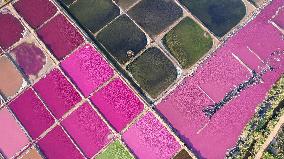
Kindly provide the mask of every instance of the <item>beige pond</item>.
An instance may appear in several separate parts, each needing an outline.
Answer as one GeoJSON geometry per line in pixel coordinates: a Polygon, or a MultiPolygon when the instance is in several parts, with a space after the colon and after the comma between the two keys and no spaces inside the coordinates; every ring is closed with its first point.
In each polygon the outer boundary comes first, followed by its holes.
{"type": "Polygon", "coordinates": [[[8,98],[9,97],[11,97],[17,93],[20,89],[23,83],[23,79],[21,74],[16,68],[14,64],[5,56],[1,56],[0,59],[0,90],[1,94],[8,98]]]}
{"type": "Polygon", "coordinates": [[[29,151],[20,158],[21,159],[43,159],[36,149],[35,148],[31,148],[33,149],[27,150],[29,151]]]}

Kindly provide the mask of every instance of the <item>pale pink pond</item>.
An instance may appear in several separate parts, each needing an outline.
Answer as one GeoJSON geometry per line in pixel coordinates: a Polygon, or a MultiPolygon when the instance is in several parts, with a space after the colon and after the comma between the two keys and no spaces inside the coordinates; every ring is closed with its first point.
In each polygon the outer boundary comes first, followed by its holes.
{"type": "Polygon", "coordinates": [[[1,151],[5,157],[9,158],[13,157],[13,156],[27,145],[28,145],[29,141],[28,137],[24,134],[24,132],[18,124],[10,112],[5,108],[4,108],[0,110],[0,133],[0,145],[1,151]]]}
{"type": "Polygon", "coordinates": [[[143,159],[168,159],[173,157],[181,147],[174,137],[174,136],[169,133],[168,131],[160,122],[151,112],[149,112],[143,116],[137,123],[132,126],[124,133],[122,137],[125,142],[138,158],[143,159]]]}
{"type": "Polygon", "coordinates": [[[219,92],[224,93],[230,86],[239,84],[248,77],[247,75],[248,71],[243,66],[238,64],[231,57],[232,52],[251,68],[255,68],[260,62],[259,58],[255,58],[255,54],[248,54],[248,47],[257,54],[260,58],[265,59],[271,57],[271,53],[278,50],[284,50],[284,40],[282,40],[280,31],[274,28],[268,21],[275,13],[279,7],[284,6],[284,1],[280,0],[275,0],[254,20],[227,42],[222,48],[215,52],[213,56],[202,65],[193,76],[187,78],[171,93],[163,101],[156,106],[160,110],[188,145],[193,148],[198,155],[202,158],[206,158],[215,159],[224,158],[227,149],[232,148],[235,144],[244,127],[253,115],[255,111],[256,106],[263,101],[268,91],[284,71],[283,65],[273,72],[269,72],[263,76],[264,83],[253,86],[240,93],[240,95],[222,108],[213,116],[210,123],[201,110],[211,102],[198,86],[202,87],[204,91],[215,99],[222,97],[219,92]],[[223,59],[223,64],[216,68],[211,66],[217,66],[218,62],[223,59]],[[208,81],[214,84],[210,86],[203,81],[208,81]],[[202,73],[208,71],[208,73],[202,73]],[[220,73],[214,73],[221,71],[220,73]]]}
{"type": "Polygon", "coordinates": [[[34,85],[34,89],[38,92],[40,96],[44,101],[47,105],[47,106],[55,116],[55,117],[59,119],[60,118],[68,111],[81,101],[81,98],[79,94],[68,80],[64,76],[58,69],[54,69],[48,74],[38,82],[34,85]]]}
{"type": "Polygon", "coordinates": [[[143,111],[144,105],[139,99],[132,91],[121,79],[117,78],[110,83],[92,96],[91,99],[95,106],[99,108],[99,109],[117,131],[119,132],[129,124],[137,115],[143,111]]]}
{"type": "Polygon", "coordinates": [[[81,155],[79,151],[71,141],[62,129],[61,127],[57,126],[52,130],[43,138],[38,142],[38,144],[41,150],[47,158],[54,159],[58,158],[63,159],[70,159],[70,157],[74,158],[75,159],[84,159],[83,155],[81,155]]]}
{"type": "Polygon", "coordinates": [[[32,138],[35,139],[38,137],[45,131],[55,122],[53,118],[44,105],[36,95],[34,91],[31,89],[29,89],[24,92],[12,102],[8,105],[15,114],[18,119],[25,128],[32,138]]]}
{"type": "Polygon", "coordinates": [[[76,50],[73,54],[61,63],[61,65],[66,73],[68,74],[81,91],[86,98],[88,96],[101,85],[112,77],[114,73],[113,69],[111,68],[105,59],[103,59],[102,55],[92,46],[89,44],[87,44],[76,50]]]}
{"type": "Polygon", "coordinates": [[[91,158],[97,153],[105,146],[107,145],[111,138],[111,134],[110,130],[104,122],[99,116],[89,103],[85,103],[81,106],[74,112],[64,120],[63,120],[62,124],[63,126],[78,145],[86,156],[89,158],[91,158]]]}

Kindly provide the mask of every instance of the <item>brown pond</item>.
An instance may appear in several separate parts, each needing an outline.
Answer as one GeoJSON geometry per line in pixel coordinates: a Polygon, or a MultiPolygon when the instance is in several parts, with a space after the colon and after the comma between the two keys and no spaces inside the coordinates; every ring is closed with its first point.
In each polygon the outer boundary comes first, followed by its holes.
{"type": "Polygon", "coordinates": [[[16,94],[20,89],[22,85],[23,81],[23,79],[20,73],[16,68],[12,62],[5,56],[1,56],[0,59],[0,93],[7,97],[10,97],[16,94]]]}

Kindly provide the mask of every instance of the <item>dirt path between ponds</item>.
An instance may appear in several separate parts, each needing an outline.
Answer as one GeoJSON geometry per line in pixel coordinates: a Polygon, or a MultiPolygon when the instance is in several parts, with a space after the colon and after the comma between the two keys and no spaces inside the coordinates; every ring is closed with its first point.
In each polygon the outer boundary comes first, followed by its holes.
{"type": "Polygon", "coordinates": [[[274,128],[268,137],[265,142],[261,147],[257,154],[255,155],[255,159],[261,159],[262,156],[265,150],[269,145],[270,143],[277,134],[282,125],[283,125],[284,121],[284,115],[282,115],[279,120],[277,124],[276,124],[274,128]]]}

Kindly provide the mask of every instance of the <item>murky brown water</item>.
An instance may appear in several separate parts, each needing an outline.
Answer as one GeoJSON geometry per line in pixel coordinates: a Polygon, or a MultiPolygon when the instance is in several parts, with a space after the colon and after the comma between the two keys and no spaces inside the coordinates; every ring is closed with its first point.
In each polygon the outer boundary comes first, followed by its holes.
{"type": "Polygon", "coordinates": [[[23,81],[23,79],[20,73],[12,63],[6,56],[2,56],[1,58],[0,56],[0,92],[7,97],[13,96],[13,95],[17,93],[17,91],[21,88],[23,81]]]}

